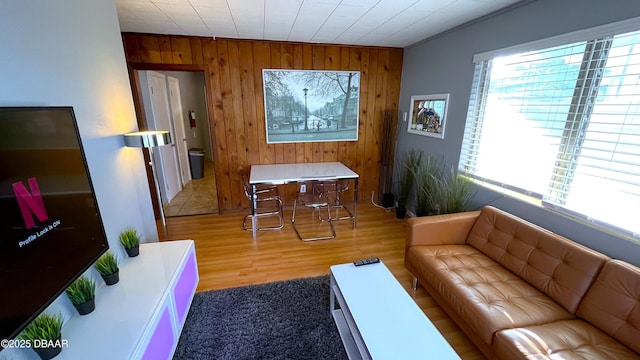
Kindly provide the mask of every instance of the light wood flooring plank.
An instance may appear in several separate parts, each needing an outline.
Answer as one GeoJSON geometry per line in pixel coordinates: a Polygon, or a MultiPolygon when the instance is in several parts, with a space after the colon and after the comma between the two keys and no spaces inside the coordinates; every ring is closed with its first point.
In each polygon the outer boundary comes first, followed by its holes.
{"type": "MultiPolygon", "coordinates": [[[[202,215],[167,218],[169,240],[193,239],[195,243],[200,279],[198,291],[203,291],[329,274],[329,266],[370,257],[379,257],[463,359],[485,359],[479,351],[424,289],[411,290],[412,277],[404,266],[404,246],[407,221],[396,219],[394,212],[387,212],[368,203],[360,203],[358,207],[358,229],[353,229],[349,221],[336,222],[337,238],[330,240],[303,242],[297,239],[290,222],[291,211],[285,211],[286,220],[284,229],[276,231],[259,231],[257,240],[253,241],[251,233],[242,230],[243,214],[217,215],[202,215]]],[[[426,346],[423,344],[408,344],[408,346],[426,346]]]]}

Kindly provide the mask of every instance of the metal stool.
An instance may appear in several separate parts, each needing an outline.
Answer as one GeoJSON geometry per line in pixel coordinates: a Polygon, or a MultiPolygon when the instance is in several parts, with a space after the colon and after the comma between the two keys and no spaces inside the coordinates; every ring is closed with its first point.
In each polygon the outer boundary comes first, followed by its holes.
{"type": "Polygon", "coordinates": [[[298,193],[294,202],[291,223],[298,237],[302,241],[309,241],[335,239],[336,235],[334,227],[330,219],[330,215],[331,208],[326,199],[320,196],[320,193],[315,190],[315,183],[309,183],[305,185],[308,191],[298,193]],[[308,208],[312,209],[311,220],[312,222],[316,218],[315,213],[318,213],[317,218],[320,224],[323,223],[320,213],[326,211],[328,219],[327,223],[330,234],[326,235],[310,236],[306,237],[301,235],[300,231],[296,225],[296,215],[298,204],[308,208]]]}
{"type": "MultiPolygon", "coordinates": [[[[283,203],[281,198],[278,193],[278,188],[275,186],[269,186],[256,189],[254,196],[255,200],[256,212],[255,217],[258,219],[264,217],[278,217],[279,222],[279,226],[263,227],[258,227],[257,230],[278,230],[282,229],[284,225],[283,208],[283,203]]],[[[251,188],[246,176],[243,176],[244,190],[246,196],[251,202],[251,188]]],[[[247,228],[247,221],[252,220],[253,214],[247,214],[243,220],[243,230],[248,231],[252,231],[252,228],[247,228]]]]}

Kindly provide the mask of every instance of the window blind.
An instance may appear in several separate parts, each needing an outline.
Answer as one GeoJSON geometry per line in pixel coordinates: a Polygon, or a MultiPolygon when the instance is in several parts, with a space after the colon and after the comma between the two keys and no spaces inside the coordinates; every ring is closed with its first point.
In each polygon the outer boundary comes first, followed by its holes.
{"type": "Polygon", "coordinates": [[[482,60],[476,62],[459,168],[467,174],[541,199],[543,205],[598,223],[607,224],[636,236],[640,233],[640,223],[636,219],[640,213],[640,30],[629,33],[596,37],[592,39],[482,60]]]}

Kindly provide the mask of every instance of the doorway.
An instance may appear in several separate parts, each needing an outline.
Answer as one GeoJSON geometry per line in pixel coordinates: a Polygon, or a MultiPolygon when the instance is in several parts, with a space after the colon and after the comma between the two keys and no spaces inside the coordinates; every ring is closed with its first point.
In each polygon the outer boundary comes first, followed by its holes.
{"type": "Polygon", "coordinates": [[[218,203],[213,162],[213,150],[210,133],[206,97],[206,89],[203,71],[138,70],[136,76],[142,108],[149,129],[168,129],[171,133],[172,145],[161,147],[161,158],[154,160],[159,164],[157,173],[161,196],[158,206],[163,206],[165,217],[218,213],[218,203]]]}

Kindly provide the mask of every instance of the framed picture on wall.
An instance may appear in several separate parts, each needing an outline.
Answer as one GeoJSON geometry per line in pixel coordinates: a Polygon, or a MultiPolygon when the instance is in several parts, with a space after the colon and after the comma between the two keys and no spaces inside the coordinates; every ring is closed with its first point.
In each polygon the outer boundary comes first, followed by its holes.
{"type": "Polygon", "coordinates": [[[410,112],[410,120],[408,123],[408,132],[414,134],[433,137],[443,139],[445,129],[449,94],[437,94],[433,95],[417,95],[411,97],[410,112]]]}
{"type": "Polygon", "coordinates": [[[268,144],[303,142],[358,141],[360,75],[359,71],[280,70],[276,69],[263,69],[264,101],[265,105],[266,139],[268,144]]]}

